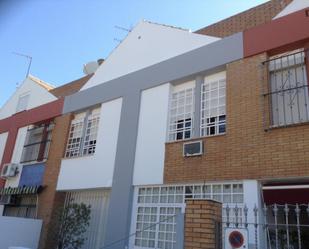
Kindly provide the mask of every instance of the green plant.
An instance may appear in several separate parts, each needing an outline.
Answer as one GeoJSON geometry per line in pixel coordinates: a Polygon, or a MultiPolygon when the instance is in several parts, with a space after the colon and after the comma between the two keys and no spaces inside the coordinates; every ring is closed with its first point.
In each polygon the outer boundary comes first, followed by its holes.
{"type": "Polygon", "coordinates": [[[90,223],[91,206],[83,203],[78,204],[76,203],[69,203],[69,204],[57,211],[55,223],[56,229],[54,229],[55,233],[56,247],[58,249],[78,249],[82,247],[85,242],[86,238],[85,237],[85,233],[90,223]]]}

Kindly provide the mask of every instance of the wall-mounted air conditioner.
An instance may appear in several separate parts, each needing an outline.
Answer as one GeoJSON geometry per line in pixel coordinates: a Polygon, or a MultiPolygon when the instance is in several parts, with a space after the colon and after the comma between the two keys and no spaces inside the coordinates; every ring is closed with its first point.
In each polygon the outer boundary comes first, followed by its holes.
{"type": "Polygon", "coordinates": [[[247,229],[239,228],[226,228],[225,230],[224,249],[248,249],[248,231],[247,229]]]}
{"type": "Polygon", "coordinates": [[[185,142],[183,145],[183,156],[185,157],[198,156],[203,154],[203,141],[199,140],[201,141],[185,142]]]}
{"type": "Polygon", "coordinates": [[[7,178],[13,177],[17,175],[18,171],[18,169],[19,165],[15,163],[7,163],[9,164],[4,164],[1,171],[1,177],[6,179],[7,178]]]}

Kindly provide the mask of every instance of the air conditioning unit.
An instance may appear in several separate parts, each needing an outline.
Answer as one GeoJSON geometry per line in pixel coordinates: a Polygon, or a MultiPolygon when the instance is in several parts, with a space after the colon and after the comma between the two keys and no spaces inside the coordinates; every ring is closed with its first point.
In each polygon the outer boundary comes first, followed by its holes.
{"type": "Polygon", "coordinates": [[[1,177],[6,179],[7,178],[13,177],[17,175],[18,171],[18,169],[19,165],[15,163],[7,163],[9,164],[4,164],[1,171],[1,177]]]}
{"type": "Polygon", "coordinates": [[[225,233],[224,242],[225,240],[224,247],[225,245],[224,249],[248,249],[248,230],[243,228],[227,228],[225,229],[225,233]]]}
{"type": "Polygon", "coordinates": [[[203,141],[200,140],[200,141],[187,142],[183,144],[183,156],[185,157],[198,156],[203,154],[203,141]]]}

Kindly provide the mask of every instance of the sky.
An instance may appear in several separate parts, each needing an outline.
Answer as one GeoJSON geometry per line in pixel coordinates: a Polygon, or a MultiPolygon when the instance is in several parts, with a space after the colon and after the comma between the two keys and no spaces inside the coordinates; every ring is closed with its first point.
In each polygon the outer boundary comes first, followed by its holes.
{"type": "Polygon", "coordinates": [[[30,73],[35,76],[55,86],[61,85],[83,76],[83,65],[87,62],[107,57],[114,47],[118,45],[118,41],[123,39],[127,35],[126,31],[114,27],[119,26],[129,29],[133,27],[142,19],[189,29],[193,31],[265,2],[266,0],[159,0],[0,0],[0,107],[11,96],[26,76],[29,60],[13,53],[19,53],[28,55],[32,57],[30,73]]]}

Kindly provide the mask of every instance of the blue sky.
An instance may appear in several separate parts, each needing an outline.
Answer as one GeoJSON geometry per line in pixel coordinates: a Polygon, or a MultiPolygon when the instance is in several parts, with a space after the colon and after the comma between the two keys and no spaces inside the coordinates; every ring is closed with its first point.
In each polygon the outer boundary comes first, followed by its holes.
{"type": "Polygon", "coordinates": [[[1,74],[0,85],[0,107],[10,97],[15,90],[17,85],[23,81],[27,70],[28,60],[11,52],[27,54],[33,57],[30,73],[53,85],[58,86],[83,76],[82,68],[84,63],[101,58],[105,58],[118,43],[113,39],[121,39],[127,34],[121,30],[114,28],[120,26],[128,28],[132,27],[141,19],[167,24],[194,30],[198,29],[237,13],[267,1],[264,0],[218,0],[214,1],[206,0],[0,0],[0,70],[1,74]]]}

